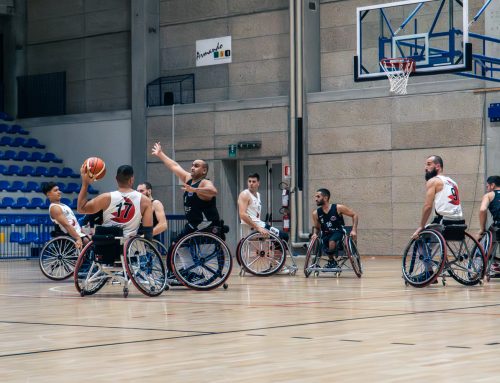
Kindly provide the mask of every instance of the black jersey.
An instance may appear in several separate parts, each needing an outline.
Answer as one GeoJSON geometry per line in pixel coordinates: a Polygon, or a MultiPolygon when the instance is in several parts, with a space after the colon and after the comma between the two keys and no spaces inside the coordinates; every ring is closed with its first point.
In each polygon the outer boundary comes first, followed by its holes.
{"type": "Polygon", "coordinates": [[[321,227],[321,232],[326,233],[336,230],[340,230],[344,224],[343,216],[338,214],[337,209],[337,204],[332,204],[328,213],[325,213],[321,206],[317,210],[318,217],[321,227]]]}
{"type": "MultiPolygon", "coordinates": [[[[220,219],[216,205],[216,199],[214,196],[211,200],[207,201],[200,199],[196,193],[186,191],[184,194],[184,206],[186,218],[189,224],[195,229],[205,219],[212,222],[212,224],[218,224],[220,219]]],[[[192,183],[192,179],[186,183],[194,188],[198,187],[201,181],[197,181],[196,183],[192,183]]]]}
{"type": "Polygon", "coordinates": [[[494,190],[494,194],[495,192],[494,198],[490,203],[488,207],[489,210],[492,215],[494,223],[495,222],[500,222],[500,190],[494,190]]]}

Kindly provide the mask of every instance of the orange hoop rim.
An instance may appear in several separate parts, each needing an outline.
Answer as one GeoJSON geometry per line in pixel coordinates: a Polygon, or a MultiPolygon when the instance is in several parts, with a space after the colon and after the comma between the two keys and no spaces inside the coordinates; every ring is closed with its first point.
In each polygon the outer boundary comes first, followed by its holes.
{"type": "Polygon", "coordinates": [[[404,58],[400,57],[402,58],[385,58],[381,60],[380,59],[380,63],[383,67],[388,68],[393,68],[410,72],[414,72],[416,68],[415,61],[413,58],[404,58]]]}

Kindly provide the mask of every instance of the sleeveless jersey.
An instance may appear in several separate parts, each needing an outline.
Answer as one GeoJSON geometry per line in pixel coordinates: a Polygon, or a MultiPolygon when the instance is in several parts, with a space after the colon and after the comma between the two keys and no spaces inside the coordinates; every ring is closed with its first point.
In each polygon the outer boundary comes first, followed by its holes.
{"type": "MultiPolygon", "coordinates": [[[[257,195],[252,194],[248,189],[244,190],[250,195],[250,202],[247,208],[247,213],[251,220],[254,222],[259,224],[262,223],[261,227],[264,227],[264,223],[261,219],[261,210],[262,206],[260,197],[260,193],[257,192],[257,195]]],[[[241,222],[242,224],[246,224],[242,221],[241,222]]]]}
{"type": "Polygon", "coordinates": [[[332,204],[327,214],[324,212],[322,206],[317,209],[318,218],[321,226],[321,230],[324,234],[332,231],[341,229],[344,224],[343,216],[338,214],[337,209],[337,204],[332,204]]]}
{"type": "Polygon", "coordinates": [[[141,223],[142,217],[140,203],[142,194],[136,191],[132,191],[124,193],[118,191],[110,192],[111,200],[109,207],[103,212],[103,226],[112,226],[121,227],[123,230],[124,237],[129,237],[137,234],[138,229],[141,223]]]}
{"type": "MultiPolygon", "coordinates": [[[[154,227],[158,224],[158,220],[156,216],[156,212],[154,211],[154,207],[153,210],[153,227],[154,227]]],[[[156,200],[152,200],[151,203],[154,204],[152,203],[156,200]]]]}
{"type": "Polygon", "coordinates": [[[494,198],[490,203],[488,207],[489,210],[492,215],[494,223],[495,222],[500,222],[500,190],[494,190],[495,196],[494,194],[494,198]]]}
{"type": "MultiPolygon", "coordinates": [[[[184,208],[187,221],[194,229],[197,229],[199,224],[204,221],[208,221],[212,224],[218,224],[220,219],[216,205],[216,199],[214,196],[211,200],[207,201],[200,199],[196,193],[184,191],[184,208]]],[[[192,183],[192,179],[186,183],[194,188],[198,187],[202,180],[197,181],[196,183],[192,183]]]]}
{"type": "MultiPolygon", "coordinates": [[[[60,203],[51,203],[49,206],[49,216],[50,214],[50,209],[54,206],[59,206],[62,210],[64,216],[69,224],[73,227],[80,237],[86,236],[84,235],[86,234],[82,233],[81,227],[78,221],[71,208],[64,204],[60,203]]],[[[50,217],[53,223],[57,224],[64,233],[68,234],[68,233],[64,226],[62,225],[56,220],[51,217],[50,217]]]]}
{"type": "Polygon", "coordinates": [[[442,180],[443,184],[443,188],[440,192],[436,193],[434,201],[434,205],[436,213],[446,218],[458,219],[462,219],[462,208],[460,202],[459,193],[457,185],[451,178],[444,176],[438,175],[437,177],[442,180]]]}

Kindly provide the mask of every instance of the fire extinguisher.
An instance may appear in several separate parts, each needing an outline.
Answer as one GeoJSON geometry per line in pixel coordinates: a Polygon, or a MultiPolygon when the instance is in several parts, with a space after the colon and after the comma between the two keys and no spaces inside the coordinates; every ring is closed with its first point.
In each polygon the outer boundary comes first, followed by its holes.
{"type": "Polygon", "coordinates": [[[289,214],[287,209],[286,211],[285,209],[284,214],[282,218],[283,220],[283,231],[285,232],[289,232],[290,230],[290,218],[288,214],[289,214]]]}

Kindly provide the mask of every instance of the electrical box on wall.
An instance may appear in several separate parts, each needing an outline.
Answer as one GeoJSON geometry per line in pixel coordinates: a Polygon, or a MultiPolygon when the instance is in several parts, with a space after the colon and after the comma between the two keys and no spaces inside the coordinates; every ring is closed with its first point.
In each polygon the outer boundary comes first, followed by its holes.
{"type": "Polygon", "coordinates": [[[500,121],[500,103],[491,103],[488,109],[488,117],[490,120],[490,122],[496,122],[500,121]]]}
{"type": "Polygon", "coordinates": [[[242,149],[243,150],[248,149],[257,149],[261,148],[261,142],[259,141],[253,141],[251,142],[239,142],[238,145],[238,149],[242,149]]]}

